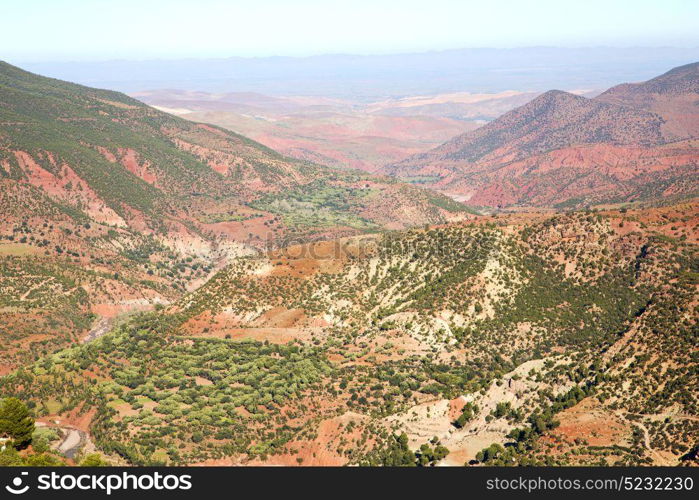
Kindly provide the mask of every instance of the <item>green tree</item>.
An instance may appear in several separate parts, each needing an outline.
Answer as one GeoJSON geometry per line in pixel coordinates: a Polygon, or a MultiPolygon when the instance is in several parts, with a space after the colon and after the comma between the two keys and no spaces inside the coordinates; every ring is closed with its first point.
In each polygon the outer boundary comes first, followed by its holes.
{"type": "Polygon", "coordinates": [[[3,451],[0,452],[0,467],[13,466],[20,466],[24,464],[22,458],[14,448],[10,447],[3,451]]]}
{"type": "Polygon", "coordinates": [[[453,423],[454,426],[458,428],[462,428],[478,414],[479,410],[477,405],[473,404],[472,402],[468,402],[463,408],[462,413],[453,423]]]}
{"type": "Polygon", "coordinates": [[[106,467],[112,465],[107,461],[98,453],[93,453],[87,455],[80,464],[80,466],[91,467],[106,467]]]}
{"type": "Polygon", "coordinates": [[[43,453],[48,452],[50,448],[48,442],[45,438],[41,437],[37,439],[36,438],[32,440],[32,447],[34,452],[39,453],[43,453]]]}
{"type": "Polygon", "coordinates": [[[12,443],[14,447],[19,449],[28,446],[31,442],[35,427],[35,422],[25,404],[16,398],[11,397],[5,399],[0,406],[0,435],[12,439],[12,443]]]}
{"type": "Polygon", "coordinates": [[[59,458],[50,454],[46,453],[42,453],[38,454],[33,454],[28,456],[24,461],[27,466],[36,467],[50,467],[61,466],[66,465],[59,458]]]}

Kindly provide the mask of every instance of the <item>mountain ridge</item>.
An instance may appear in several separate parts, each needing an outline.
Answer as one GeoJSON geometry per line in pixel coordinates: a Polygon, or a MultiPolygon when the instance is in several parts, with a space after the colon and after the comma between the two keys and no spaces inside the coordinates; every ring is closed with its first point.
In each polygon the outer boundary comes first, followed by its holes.
{"type": "Polygon", "coordinates": [[[515,204],[546,206],[570,202],[575,197],[575,178],[579,181],[581,197],[593,203],[663,197],[666,191],[695,194],[697,187],[690,174],[699,165],[699,155],[691,140],[699,136],[699,64],[693,63],[670,71],[645,83],[617,86],[591,99],[556,90],[549,91],[474,131],[463,134],[430,151],[387,167],[386,171],[399,177],[438,175],[439,179],[428,185],[475,205],[505,206],[515,204]],[[648,175],[666,186],[653,193],[642,193],[648,183],[648,175]],[[620,196],[612,197],[608,183],[625,185],[620,196]],[[497,194],[503,189],[501,172],[508,172],[505,189],[510,194],[497,194]],[[603,157],[607,154],[618,158],[613,165],[603,157]],[[627,165],[623,165],[623,155],[628,155],[627,165]],[[594,185],[591,192],[585,184],[590,182],[594,185]],[[580,153],[585,147],[596,151],[580,153]],[[560,191],[542,194],[552,188],[560,191]],[[677,174],[677,168],[686,173],[677,174]]]}
{"type": "Polygon", "coordinates": [[[477,462],[489,465],[689,465],[695,462],[689,453],[699,428],[696,412],[697,358],[691,353],[695,336],[697,201],[659,208],[558,213],[538,212],[492,215],[461,223],[304,244],[261,255],[235,259],[199,289],[150,314],[132,318],[95,341],[65,349],[0,379],[0,391],[32,402],[42,423],[82,415],[80,427],[113,462],[126,465],[395,465],[395,439],[404,434],[405,465],[411,465],[432,446],[442,445],[442,453],[426,462],[460,466],[477,462]],[[638,438],[641,425],[648,439],[638,438]]]}
{"type": "Polygon", "coordinates": [[[112,320],[122,314],[166,304],[200,285],[230,258],[259,253],[292,241],[307,241],[472,217],[465,207],[440,194],[400,183],[395,179],[346,170],[335,170],[284,156],[252,140],[216,126],[192,122],[163,113],[119,92],[96,89],[37,75],[0,62],[0,214],[0,303],[11,308],[3,313],[0,357],[7,368],[80,339],[102,318],[112,320]],[[40,297],[52,306],[42,307],[40,297]]]}

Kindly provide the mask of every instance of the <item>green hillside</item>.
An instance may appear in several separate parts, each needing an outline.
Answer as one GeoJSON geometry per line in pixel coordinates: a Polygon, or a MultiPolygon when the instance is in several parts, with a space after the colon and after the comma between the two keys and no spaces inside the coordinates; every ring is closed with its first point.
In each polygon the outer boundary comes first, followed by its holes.
{"type": "Polygon", "coordinates": [[[279,460],[319,438],[323,422],[350,421],[347,439],[322,445],[344,462],[388,466],[401,444],[391,437],[407,431],[411,440],[426,443],[434,431],[440,445],[454,451],[472,434],[500,435],[508,451],[496,444],[478,460],[488,463],[555,464],[595,463],[642,464],[656,460],[633,435],[635,425],[649,425],[649,439],[679,462],[696,430],[697,358],[691,353],[695,337],[696,245],[662,235],[665,222],[680,224],[681,219],[669,211],[654,225],[635,226],[648,214],[588,213],[547,216],[528,221],[493,218],[486,224],[468,224],[319,243],[290,249],[267,256],[239,258],[205,285],[165,310],[139,318],[95,342],[57,353],[2,381],[2,391],[30,398],[39,414],[48,413],[47,398],[65,410],[97,411],[91,430],[101,450],[134,464],[195,463],[211,459],[229,459],[237,463],[279,460]],[[546,444],[566,410],[582,403],[599,405],[595,419],[613,415],[628,428],[628,438],[601,450],[579,440],[565,453],[557,453],[546,444]],[[426,406],[458,401],[463,395],[474,401],[453,417],[419,413],[426,406]],[[624,224],[639,228],[625,234],[624,224]],[[505,399],[511,386],[516,399],[505,399]],[[663,425],[652,419],[666,414],[663,425]]]}

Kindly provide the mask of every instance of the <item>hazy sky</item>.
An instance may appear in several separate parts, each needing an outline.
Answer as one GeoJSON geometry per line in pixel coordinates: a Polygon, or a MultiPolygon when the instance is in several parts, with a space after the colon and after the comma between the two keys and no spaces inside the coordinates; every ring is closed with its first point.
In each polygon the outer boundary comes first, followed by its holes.
{"type": "Polygon", "coordinates": [[[699,0],[417,0],[249,0],[119,0],[0,0],[3,25],[0,35],[0,59],[15,61],[87,60],[288,55],[299,56],[332,53],[374,54],[476,47],[569,46],[699,46],[699,0]]]}

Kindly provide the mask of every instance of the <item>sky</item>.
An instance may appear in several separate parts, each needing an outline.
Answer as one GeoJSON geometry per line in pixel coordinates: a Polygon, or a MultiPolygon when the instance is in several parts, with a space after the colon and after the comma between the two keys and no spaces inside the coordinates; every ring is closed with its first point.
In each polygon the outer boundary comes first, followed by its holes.
{"type": "Polygon", "coordinates": [[[16,62],[56,61],[90,61],[121,59],[158,59],[285,56],[306,56],[324,54],[383,54],[480,47],[500,48],[538,46],[578,47],[601,46],[656,46],[699,47],[699,0],[691,0],[369,0],[119,0],[0,0],[3,24],[0,34],[0,59],[16,62]]]}

